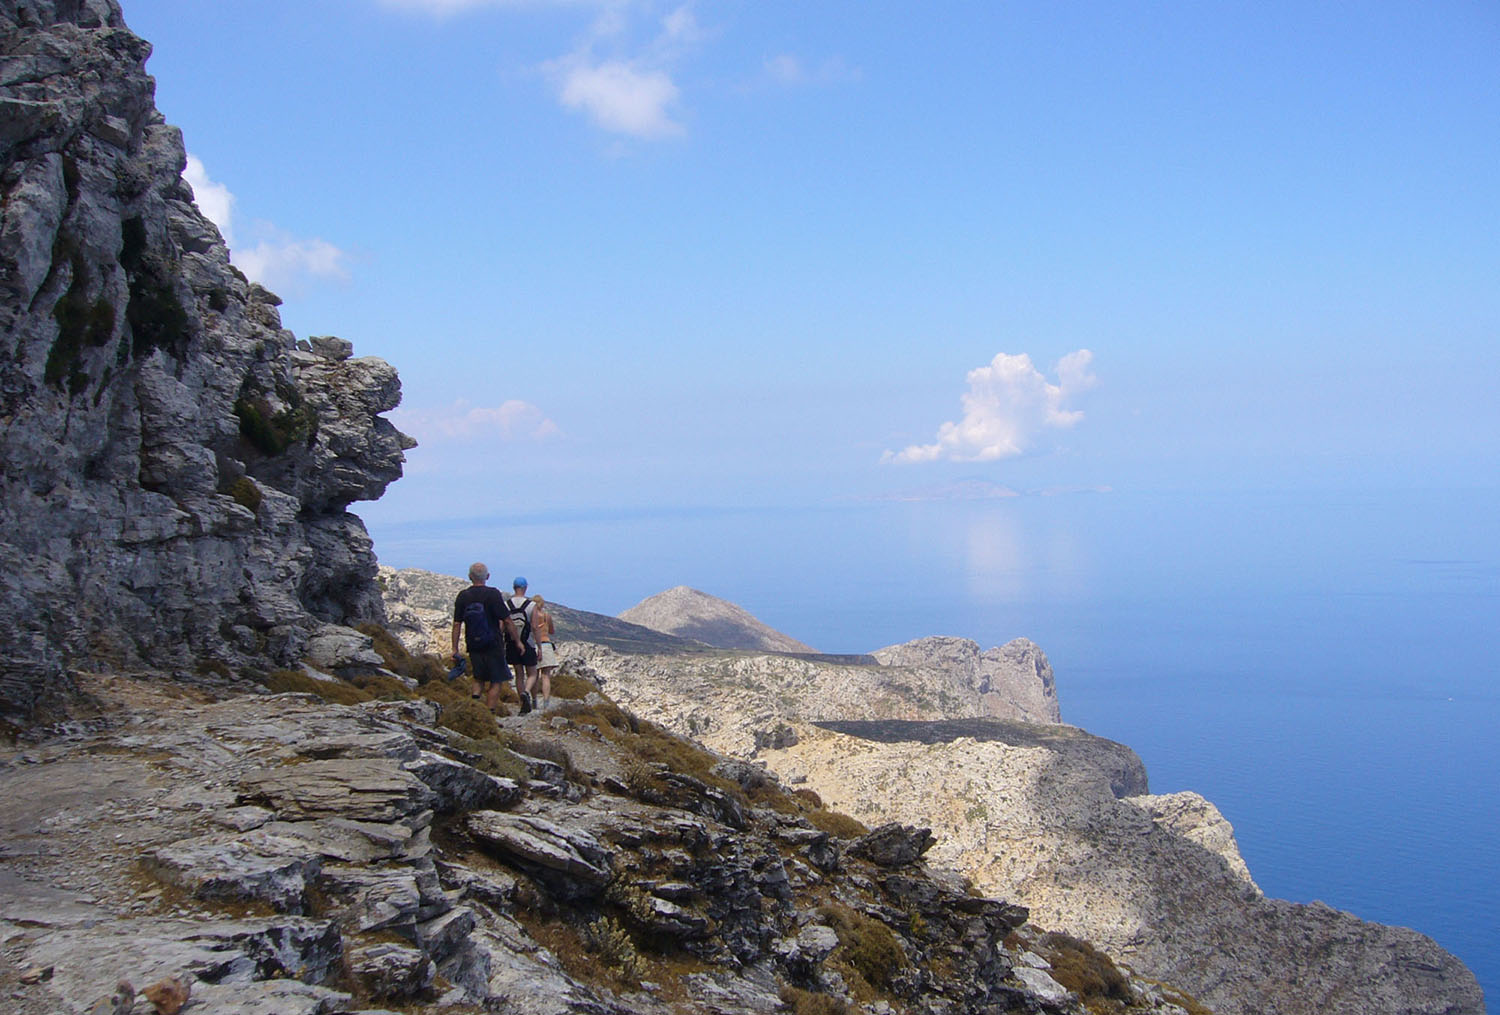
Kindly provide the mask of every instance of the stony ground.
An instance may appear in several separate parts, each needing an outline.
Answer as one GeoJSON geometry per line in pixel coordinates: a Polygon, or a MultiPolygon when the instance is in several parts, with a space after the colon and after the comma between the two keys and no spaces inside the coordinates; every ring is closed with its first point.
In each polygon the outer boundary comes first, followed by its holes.
{"type": "Polygon", "coordinates": [[[167,1011],[144,996],[148,984],[186,985],[191,1015],[292,1015],[343,1012],[643,1013],[837,1013],[1084,1012],[1078,990],[1103,989],[1113,1011],[1182,1013],[1190,1001],[1115,973],[1102,989],[1077,980],[1079,964],[1114,969],[1084,944],[1032,930],[1022,909],[972,894],[961,877],[926,867],[926,830],[894,824],[871,832],[781,788],[761,767],[712,756],[626,714],[597,693],[561,701],[554,713],[504,717],[477,741],[441,725],[458,715],[477,722],[465,696],[336,705],[307,694],[235,694],[232,682],[209,692],[154,678],[77,676],[95,704],[92,717],[41,732],[0,753],[0,956],[0,1007],[17,1015],[167,1011]]]}

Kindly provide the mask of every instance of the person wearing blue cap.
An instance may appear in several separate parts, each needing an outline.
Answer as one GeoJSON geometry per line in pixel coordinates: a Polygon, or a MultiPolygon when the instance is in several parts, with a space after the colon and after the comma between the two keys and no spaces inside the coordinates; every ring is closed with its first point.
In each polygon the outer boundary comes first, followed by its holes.
{"type": "Polygon", "coordinates": [[[513,582],[513,595],[505,599],[509,622],[518,635],[517,640],[507,643],[506,660],[512,667],[520,700],[520,713],[525,714],[532,710],[532,700],[528,690],[536,683],[538,658],[533,627],[534,603],[525,595],[528,585],[526,577],[517,576],[513,582]]]}

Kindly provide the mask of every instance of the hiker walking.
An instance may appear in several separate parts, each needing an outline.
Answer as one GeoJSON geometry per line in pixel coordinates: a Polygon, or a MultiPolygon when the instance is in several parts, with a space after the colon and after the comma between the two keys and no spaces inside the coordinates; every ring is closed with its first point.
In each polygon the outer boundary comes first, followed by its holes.
{"type": "MultiPolygon", "coordinates": [[[[555,629],[552,617],[546,609],[545,601],[541,595],[532,595],[533,608],[532,623],[538,651],[538,672],[540,676],[542,699],[541,710],[546,712],[550,707],[552,674],[558,667],[559,661],[554,642],[555,629]]],[[[527,686],[528,693],[535,694],[535,680],[527,686]]]]}
{"type": "Polygon", "coordinates": [[[510,619],[505,598],[499,590],[486,586],[490,570],[481,562],[475,562],[469,569],[470,587],[459,592],[455,601],[452,635],[452,652],[455,663],[459,662],[459,632],[463,628],[469,660],[478,690],[474,697],[484,696],[487,707],[492,711],[498,710],[501,685],[511,679],[506,664],[506,655],[511,647],[520,643],[520,639],[510,619]]]}
{"type": "Polygon", "coordinates": [[[535,607],[526,594],[527,580],[519,576],[513,580],[513,595],[504,599],[508,620],[517,633],[517,639],[507,644],[506,661],[511,664],[515,675],[516,687],[520,697],[520,713],[525,714],[532,710],[532,701],[528,689],[536,682],[538,661],[533,622],[535,607]]]}

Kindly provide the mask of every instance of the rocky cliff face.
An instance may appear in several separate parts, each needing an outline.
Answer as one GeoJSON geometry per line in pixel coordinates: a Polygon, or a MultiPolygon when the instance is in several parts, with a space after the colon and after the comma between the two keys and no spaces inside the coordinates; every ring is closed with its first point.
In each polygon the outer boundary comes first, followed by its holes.
{"type": "Polygon", "coordinates": [[[218,231],[196,209],[185,181],[183,140],[153,107],[153,82],[143,69],[151,47],[127,30],[114,0],[0,0],[0,324],[5,340],[0,370],[0,633],[7,650],[0,672],[0,711],[25,719],[60,688],[64,666],[86,660],[124,665],[149,657],[157,664],[297,658],[317,624],[381,616],[371,542],[349,503],[378,496],[400,473],[408,439],[382,417],[401,397],[396,371],[379,359],[352,359],[350,343],[330,338],[300,342],[280,324],[277,298],[233,269],[218,231]]]}
{"type": "Polygon", "coordinates": [[[871,653],[882,665],[931,670],[958,675],[964,683],[977,689],[983,709],[983,714],[1043,723],[1062,722],[1054,675],[1044,652],[1036,644],[1025,638],[1014,639],[1004,645],[981,651],[976,642],[954,637],[927,637],[871,653]]]}
{"type": "Polygon", "coordinates": [[[994,718],[1009,695],[1017,715],[1056,716],[1055,679],[1040,650],[1024,639],[984,652],[965,639],[930,638],[874,652],[883,665],[868,666],[759,654],[627,647],[586,641],[562,628],[563,652],[573,665],[599,673],[613,693],[644,716],[723,751],[763,763],[791,785],[809,787],[832,805],[872,825],[892,821],[930,825],[935,833],[934,858],[967,873],[985,890],[1032,907],[1037,923],[1093,942],[1144,975],[1186,987],[1223,1015],[1268,1012],[1282,1015],[1483,1013],[1483,997],[1470,971],[1438,945],[1414,931],[1371,923],[1318,904],[1302,905],[1264,898],[1239,854],[1232,828],[1211,802],[1192,792],[1150,796],[1144,768],[1131,750],[1065,725],[994,718]]]}
{"type": "Polygon", "coordinates": [[[685,586],[677,586],[649,598],[618,615],[620,619],[665,633],[702,642],[713,647],[795,653],[816,653],[815,649],[767,626],[738,605],[685,586]]]}
{"type": "Polygon", "coordinates": [[[1219,1013],[1478,1013],[1485,1007],[1473,974],[1435,942],[1409,929],[1372,923],[1317,903],[1302,905],[1263,897],[1237,851],[1232,828],[1212,804],[1195,793],[1149,796],[1140,762],[1122,764],[1121,747],[1066,727],[1032,727],[1033,736],[998,723],[989,733],[975,725],[839,723],[824,729],[798,727],[798,743],[759,757],[784,778],[813,787],[826,802],[864,821],[901,821],[920,813],[938,838],[932,856],[969,874],[983,890],[1027,904],[1036,923],[1087,938],[1116,959],[1147,975],[1180,984],[1219,1013]]]}

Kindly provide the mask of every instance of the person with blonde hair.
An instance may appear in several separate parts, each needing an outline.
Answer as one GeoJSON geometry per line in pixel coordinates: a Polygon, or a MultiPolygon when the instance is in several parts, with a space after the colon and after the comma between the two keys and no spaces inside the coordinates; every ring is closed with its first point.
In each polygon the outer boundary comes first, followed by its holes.
{"type": "Polygon", "coordinates": [[[534,608],[532,619],[532,631],[537,642],[538,658],[538,668],[530,677],[527,690],[533,695],[539,677],[543,703],[538,707],[543,711],[550,708],[552,673],[558,668],[559,660],[555,646],[555,625],[542,596],[534,594],[531,598],[534,608]]]}

